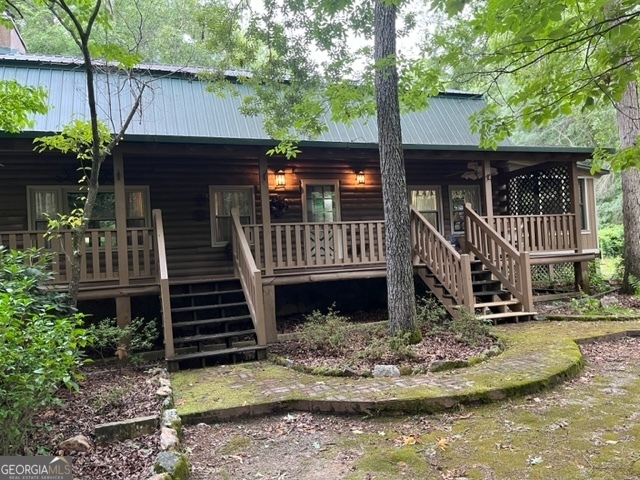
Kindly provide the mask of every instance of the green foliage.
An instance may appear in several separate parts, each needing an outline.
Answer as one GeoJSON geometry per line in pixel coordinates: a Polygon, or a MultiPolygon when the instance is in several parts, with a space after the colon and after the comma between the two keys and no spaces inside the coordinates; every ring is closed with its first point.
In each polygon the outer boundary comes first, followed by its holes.
{"type": "Polygon", "coordinates": [[[611,225],[606,227],[605,227],[598,230],[598,235],[599,243],[603,256],[608,257],[623,257],[624,253],[624,234],[623,225],[611,225]]]}
{"type": "Polygon", "coordinates": [[[8,251],[0,245],[0,329],[2,336],[0,343],[0,425],[0,452],[5,455],[20,453],[26,439],[33,426],[33,417],[40,407],[52,404],[55,400],[55,391],[61,385],[77,389],[78,368],[83,364],[82,348],[89,342],[89,336],[83,328],[82,315],[69,310],[64,296],[43,288],[43,284],[49,277],[46,268],[49,258],[35,250],[19,251],[8,251]]]}
{"type": "MultiPolygon", "coordinates": [[[[481,146],[494,147],[519,124],[526,129],[546,125],[565,115],[584,115],[620,101],[628,84],[636,80],[638,53],[634,47],[640,39],[640,19],[635,2],[617,2],[582,0],[569,3],[550,0],[493,0],[486,2],[465,2],[434,0],[434,6],[447,11],[453,18],[445,28],[437,30],[435,43],[441,51],[439,64],[444,71],[458,63],[466,67],[457,73],[464,83],[471,83],[488,93],[493,101],[509,107],[502,110],[489,105],[475,116],[473,126],[481,135],[481,146]]],[[[604,152],[599,160],[606,159],[616,169],[638,164],[639,157],[637,146],[611,154],[604,152]]]]}
{"type": "Polygon", "coordinates": [[[590,289],[592,294],[604,292],[610,289],[610,284],[605,280],[600,267],[601,259],[594,259],[588,263],[589,273],[589,279],[590,289]]]}
{"type": "Polygon", "coordinates": [[[447,313],[445,309],[435,296],[431,295],[418,297],[416,301],[416,307],[417,313],[416,318],[418,326],[424,331],[435,333],[442,331],[445,327],[445,320],[447,313]]]}
{"type": "Polygon", "coordinates": [[[107,318],[103,319],[96,324],[87,326],[87,332],[92,337],[91,349],[104,358],[108,355],[112,355],[119,351],[124,352],[148,351],[152,349],[159,335],[156,324],[156,320],[148,321],[141,317],[136,317],[131,320],[130,324],[122,328],[117,326],[117,320],[113,318],[107,318]]]}
{"type": "Polygon", "coordinates": [[[449,324],[449,329],[454,335],[457,340],[465,342],[471,345],[474,345],[490,336],[489,327],[490,320],[483,320],[468,312],[461,310],[456,316],[452,318],[449,324]]]}
{"type": "Polygon", "coordinates": [[[609,305],[605,307],[602,307],[599,299],[588,297],[584,297],[580,298],[572,298],[570,301],[570,307],[577,315],[591,316],[614,315],[627,315],[635,313],[633,310],[617,305],[609,305]]]}
{"type": "Polygon", "coordinates": [[[16,133],[25,128],[33,126],[34,121],[30,116],[37,113],[42,114],[46,113],[48,109],[46,103],[47,93],[45,89],[41,87],[24,86],[13,80],[0,81],[0,131],[5,131],[11,133],[16,133]]]}
{"type": "Polygon", "coordinates": [[[306,321],[298,332],[302,343],[307,349],[312,350],[340,351],[348,346],[349,331],[352,327],[347,323],[348,318],[340,315],[333,304],[324,315],[320,310],[315,310],[310,314],[305,316],[306,321]]]}
{"type": "MultiPolygon", "coordinates": [[[[40,152],[48,150],[57,150],[65,154],[70,152],[75,154],[78,160],[83,161],[92,159],[93,139],[90,121],[80,120],[76,119],[65,125],[59,134],[35,138],[36,150],[40,152]]],[[[103,121],[98,121],[98,132],[100,142],[98,146],[99,155],[107,154],[107,147],[111,139],[111,134],[107,125],[103,121]]]]}

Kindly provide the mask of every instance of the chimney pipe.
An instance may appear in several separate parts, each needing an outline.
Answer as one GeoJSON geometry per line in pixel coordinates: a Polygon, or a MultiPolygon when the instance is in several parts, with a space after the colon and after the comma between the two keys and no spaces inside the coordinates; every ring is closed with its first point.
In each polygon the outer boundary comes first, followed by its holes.
{"type": "Polygon", "coordinates": [[[26,47],[23,40],[18,31],[12,15],[8,12],[0,13],[0,15],[4,23],[0,23],[0,54],[26,54],[26,47]],[[9,26],[4,24],[8,21],[9,26]]]}

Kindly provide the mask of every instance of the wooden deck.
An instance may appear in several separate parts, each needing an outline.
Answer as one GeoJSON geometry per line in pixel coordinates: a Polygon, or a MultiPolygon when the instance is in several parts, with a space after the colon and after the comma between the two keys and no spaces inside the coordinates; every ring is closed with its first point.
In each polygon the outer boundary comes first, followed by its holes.
{"type": "MultiPolygon", "coordinates": [[[[232,212],[232,275],[170,276],[166,252],[165,233],[160,210],[153,210],[153,228],[126,229],[126,235],[117,235],[115,231],[106,229],[88,231],[83,251],[84,257],[80,299],[103,299],[160,294],[167,359],[175,358],[170,298],[172,285],[183,285],[234,278],[239,279],[259,347],[275,341],[275,286],[352,279],[386,277],[386,261],[384,239],[384,222],[380,220],[324,223],[282,223],[264,226],[259,224],[241,225],[237,210],[232,212]]],[[[596,257],[596,252],[582,252],[574,214],[494,217],[481,217],[467,205],[464,210],[466,231],[462,252],[457,250],[414,207],[410,209],[412,244],[416,273],[440,300],[450,313],[455,315],[460,309],[492,319],[530,316],[533,312],[531,265],[565,262],[584,262],[596,257]]],[[[65,253],[70,243],[70,232],[49,240],[39,231],[0,232],[0,243],[16,249],[39,247],[52,254],[53,287],[63,289],[69,269],[65,253]]]]}

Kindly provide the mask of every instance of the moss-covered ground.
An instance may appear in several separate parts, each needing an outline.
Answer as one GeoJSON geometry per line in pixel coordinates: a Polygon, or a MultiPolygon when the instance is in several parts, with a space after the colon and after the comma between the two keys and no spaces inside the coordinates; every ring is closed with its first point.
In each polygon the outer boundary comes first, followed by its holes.
{"type": "Polygon", "coordinates": [[[315,410],[319,409],[355,413],[367,410],[377,413],[392,412],[414,413],[435,411],[461,404],[499,400],[537,391],[578,373],[582,365],[582,356],[575,340],[640,328],[640,322],[534,322],[496,327],[494,331],[507,346],[501,355],[465,369],[392,379],[356,379],[314,376],[265,362],[260,362],[176,372],[171,375],[178,412],[181,416],[197,420],[201,418],[220,419],[244,415],[263,414],[278,408],[315,410]]]}
{"type": "Polygon", "coordinates": [[[597,480],[640,479],[640,338],[599,344],[586,358],[585,366],[578,376],[548,390],[491,404],[460,406],[436,414],[387,417],[373,416],[331,416],[295,412],[218,424],[187,427],[185,443],[192,451],[191,460],[196,473],[205,465],[210,478],[223,478],[226,473],[249,478],[295,478],[299,480],[340,479],[352,480],[385,479],[451,479],[515,480],[528,479],[597,480]]]}

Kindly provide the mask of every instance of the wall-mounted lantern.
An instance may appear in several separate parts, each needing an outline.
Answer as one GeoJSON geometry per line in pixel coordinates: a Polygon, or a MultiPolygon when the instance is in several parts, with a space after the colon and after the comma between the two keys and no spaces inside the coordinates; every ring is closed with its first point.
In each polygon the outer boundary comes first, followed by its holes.
{"type": "Polygon", "coordinates": [[[363,171],[359,171],[356,175],[356,184],[360,185],[364,185],[365,183],[365,176],[363,171]]]}
{"type": "Polygon", "coordinates": [[[286,184],[285,172],[281,169],[275,172],[275,184],[276,188],[284,188],[286,184]]]}

